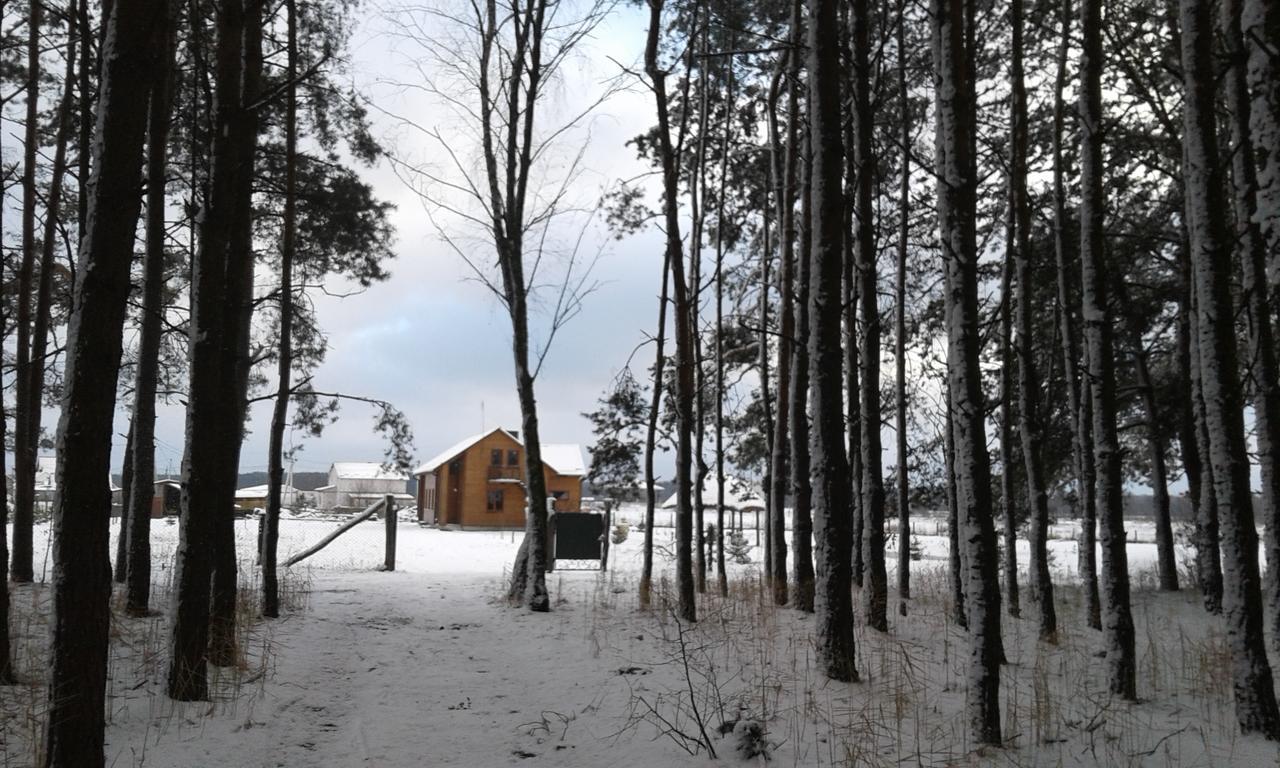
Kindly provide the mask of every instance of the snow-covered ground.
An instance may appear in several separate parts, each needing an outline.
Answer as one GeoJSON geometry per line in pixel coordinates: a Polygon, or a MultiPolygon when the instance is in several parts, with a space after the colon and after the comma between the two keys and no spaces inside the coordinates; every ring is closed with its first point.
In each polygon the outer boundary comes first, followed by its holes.
{"type": "MultiPolygon", "coordinates": [[[[108,710],[109,766],[466,766],[707,766],[699,719],[722,765],[765,763],[735,755],[735,738],[720,736],[720,725],[740,719],[761,722],[773,765],[1275,765],[1279,756],[1272,744],[1236,734],[1224,626],[1202,613],[1195,593],[1157,594],[1150,590],[1154,546],[1131,544],[1141,704],[1114,703],[1104,695],[1101,636],[1082,627],[1079,593],[1073,586],[1075,543],[1053,541],[1063,634],[1057,647],[1038,644],[1030,621],[1007,619],[1003,706],[1008,748],[969,753],[963,704],[967,638],[947,617],[944,538],[916,533],[923,559],[912,563],[915,594],[905,619],[893,614],[888,635],[857,628],[860,684],[832,684],[813,671],[812,617],[772,606],[759,589],[757,564],[730,565],[731,598],[703,597],[697,626],[682,625],[662,606],[671,589],[671,529],[656,529],[658,580],[653,611],[638,611],[636,593],[643,533],[632,528],[626,541],[612,550],[610,571],[557,571],[547,576],[555,604],[551,614],[534,614],[504,604],[505,578],[520,541],[513,533],[445,531],[400,524],[396,573],[375,571],[382,558],[382,524],[374,520],[285,574],[287,617],[244,629],[244,663],[216,673],[212,704],[174,704],[163,695],[166,619],[117,617],[113,632],[108,710]]],[[[32,764],[44,694],[41,686],[47,591],[39,584],[14,590],[22,686],[0,690],[0,766],[32,764]]],[[[283,526],[282,556],[301,550],[336,527],[331,521],[287,522],[283,526]]],[[[156,522],[157,608],[163,605],[177,526],[156,522]]],[[[251,567],[256,525],[247,519],[236,524],[249,590],[257,586],[251,567]]]]}

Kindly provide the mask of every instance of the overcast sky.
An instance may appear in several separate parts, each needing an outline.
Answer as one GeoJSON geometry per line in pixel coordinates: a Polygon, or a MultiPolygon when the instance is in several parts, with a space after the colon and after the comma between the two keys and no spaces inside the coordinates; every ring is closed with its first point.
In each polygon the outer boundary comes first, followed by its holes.
{"type": "MultiPolygon", "coordinates": [[[[515,395],[509,319],[492,294],[475,281],[467,265],[441,242],[416,194],[405,187],[385,162],[365,173],[380,197],[395,203],[396,253],[389,280],[345,299],[317,297],[319,321],[329,334],[330,353],[315,379],[316,388],[386,399],[405,412],[413,428],[419,461],[488,426],[519,427],[519,410],[515,395]]],[[[614,241],[600,227],[595,244],[608,240],[595,272],[600,288],[587,299],[582,311],[557,337],[536,385],[543,441],[591,443],[590,425],[579,414],[590,409],[655,322],[661,263],[661,237],[652,232],[614,241]]],[[[387,21],[371,11],[356,37],[352,53],[352,74],[376,104],[391,112],[446,131],[453,130],[439,104],[419,93],[400,93],[384,83],[413,77],[405,62],[413,51],[386,34],[387,21]]],[[[613,96],[592,121],[583,177],[574,190],[581,202],[595,203],[606,186],[643,170],[625,142],[652,122],[651,96],[638,90],[613,96]]],[[[629,7],[618,11],[598,32],[556,86],[550,106],[556,112],[568,111],[620,71],[617,62],[633,63],[641,53],[646,20],[629,7]]],[[[295,465],[295,471],[325,471],[333,460],[382,461],[385,444],[373,428],[373,409],[353,402],[344,406],[341,419],[317,439],[307,439],[295,465]]],[[[157,425],[157,471],[179,471],[183,441],[183,412],[179,406],[161,407],[157,425]]],[[[241,471],[265,470],[270,404],[260,403],[252,411],[241,471]]],[[[433,151],[429,144],[391,119],[374,111],[375,132],[400,151],[420,155],[433,151]]],[[[123,411],[118,418],[114,468],[119,472],[127,423],[123,411]]],[[[646,348],[641,368],[651,359],[651,348],[646,348]]]]}

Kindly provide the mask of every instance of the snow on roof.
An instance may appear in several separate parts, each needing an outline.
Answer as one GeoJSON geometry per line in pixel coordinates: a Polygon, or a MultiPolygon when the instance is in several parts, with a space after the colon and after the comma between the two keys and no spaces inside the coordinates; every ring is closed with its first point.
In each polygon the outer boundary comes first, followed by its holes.
{"type": "MultiPolygon", "coordinates": [[[[725,509],[764,509],[764,501],[753,485],[740,478],[727,477],[725,485],[725,509]]],[[[703,504],[708,507],[715,508],[718,500],[718,489],[714,478],[708,477],[703,489],[703,504]]],[[[677,505],[675,492],[660,506],[665,509],[674,509],[677,505]]]]}
{"type": "MultiPolygon", "coordinates": [[[[261,484],[238,489],[235,493],[235,498],[240,499],[250,499],[263,498],[267,497],[269,488],[268,484],[261,484]]],[[[281,490],[282,495],[290,495],[298,493],[298,489],[287,485],[282,485],[281,490]]]]}
{"type": "Polygon", "coordinates": [[[572,444],[542,443],[541,447],[542,459],[544,463],[555,469],[558,474],[568,476],[582,476],[586,474],[586,468],[581,448],[578,444],[572,444]]]}
{"type": "MultiPolygon", "coordinates": [[[[582,476],[586,474],[586,469],[581,448],[579,444],[541,443],[542,461],[560,475],[569,476],[582,476]]],[[[445,463],[495,432],[502,432],[518,444],[524,445],[518,438],[500,427],[488,431],[467,437],[425,462],[415,470],[415,475],[433,472],[445,463]]]]}
{"type": "Polygon", "coordinates": [[[335,462],[332,466],[333,474],[341,479],[380,480],[395,480],[408,481],[408,477],[393,470],[384,468],[382,464],[374,462],[335,462]]]}

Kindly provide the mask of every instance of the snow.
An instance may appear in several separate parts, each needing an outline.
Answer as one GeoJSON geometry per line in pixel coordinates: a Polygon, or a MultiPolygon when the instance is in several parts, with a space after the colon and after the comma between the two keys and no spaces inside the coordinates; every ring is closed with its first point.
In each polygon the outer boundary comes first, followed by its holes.
{"type": "MultiPolygon", "coordinates": [[[[725,489],[725,506],[726,510],[764,511],[764,500],[753,484],[739,478],[726,478],[725,489]]],[[[702,497],[704,506],[714,510],[718,502],[718,487],[714,479],[710,478],[704,485],[702,497]]],[[[676,509],[678,492],[673,492],[661,505],[664,510],[676,509]]]]}
{"type": "MultiPolygon", "coordinates": [[[[365,522],[283,576],[285,618],[246,629],[244,668],[218,672],[213,703],[177,704],[165,698],[165,597],[178,527],[170,520],[153,522],[157,617],[114,619],[108,695],[107,765],[123,766],[450,766],[482,768],[509,765],[602,766],[813,765],[1274,765],[1275,745],[1236,733],[1224,625],[1201,610],[1194,589],[1171,595],[1153,592],[1154,544],[1129,544],[1138,639],[1140,705],[1119,704],[1104,695],[1101,635],[1082,628],[1080,591],[1071,585],[1077,546],[1070,538],[1051,541],[1064,636],[1056,647],[1036,643],[1034,619],[1003,619],[1010,664],[1003,669],[1002,702],[1010,747],[974,755],[967,752],[963,692],[968,636],[946,619],[945,539],[923,515],[915,534],[923,559],[912,564],[915,593],[907,620],[892,616],[888,635],[856,627],[861,684],[832,684],[813,673],[812,617],[758,599],[757,564],[729,564],[735,600],[704,597],[698,626],[682,625],[660,607],[672,588],[672,530],[655,529],[655,610],[641,613],[635,602],[643,533],[635,528],[612,550],[610,571],[558,571],[548,574],[554,612],[538,615],[504,604],[505,581],[522,533],[443,531],[403,522],[398,529],[397,571],[381,573],[383,521],[365,522]],[[720,759],[689,755],[653,714],[655,710],[687,735],[698,733],[689,711],[691,689],[720,759]],[[735,749],[752,721],[760,722],[772,759],[738,757],[735,749]]],[[[36,685],[0,689],[0,765],[31,764],[44,694],[36,685]]],[[[29,681],[42,679],[48,590],[39,584],[13,587],[21,675],[29,681]]],[[[281,525],[281,561],[334,530],[335,520],[286,518],[281,525]]],[[[243,572],[251,579],[256,520],[239,520],[236,531],[243,572]]],[[[887,535],[891,583],[898,538],[887,535]]],[[[37,564],[46,548],[47,526],[38,527],[37,564]]],[[[644,509],[627,505],[618,519],[640,519],[644,509]]],[[[1149,528],[1131,523],[1143,540],[1149,528]]]]}
{"type": "Polygon", "coordinates": [[[335,462],[332,466],[332,476],[340,479],[357,480],[408,480],[408,477],[390,469],[385,468],[382,464],[374,462],[335,462]]]}
{"type": "MultiPolygon", "coordinates": [[[[540,443],[543,462],[563,476],[584,476],[587,472],[581,445],[568,443],[540,443]]],[[[485,438],[497,432],[502,432],[519,445],[523,445],[519,438],[499,427],[467,437],[427,460],[414,471],[415,476],[431,472],[485,438]]]]}

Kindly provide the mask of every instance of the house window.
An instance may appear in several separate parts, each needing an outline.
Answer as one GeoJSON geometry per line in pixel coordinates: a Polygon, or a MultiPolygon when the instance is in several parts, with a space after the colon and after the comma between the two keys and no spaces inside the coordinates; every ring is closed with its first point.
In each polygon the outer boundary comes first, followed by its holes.
{"type": "Polygon", "coordinates": [[[491,466],[502,466],[502,449],[493,449],[491,452],[491,466]]]}
{"type": "Polygon", "coordinates": [[[509,449],[507,452],[507,466],[512,467],[518,466],[519,460],[519,452],[515,449],[509,449]]]}
{"type": "Polygon", "coordinates": [[[487,495],[487,511],[499,512],[503,510],[504,498],[504,492],[501,490],[490,490],[487,495]]]}

